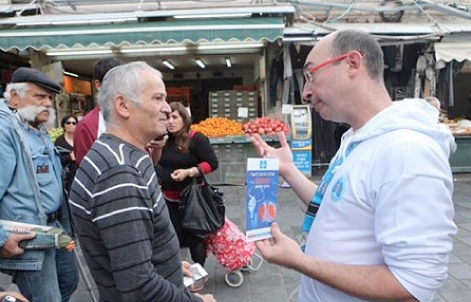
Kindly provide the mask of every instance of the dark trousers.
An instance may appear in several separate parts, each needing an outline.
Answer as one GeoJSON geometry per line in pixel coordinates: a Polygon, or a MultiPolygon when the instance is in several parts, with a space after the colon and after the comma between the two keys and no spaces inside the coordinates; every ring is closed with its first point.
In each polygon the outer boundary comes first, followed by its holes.
{"type": "Polygon", "coordinates": [[[277,58],[272,60],[270,68],[269,95],[269,105],[272,107],[276,106],[276,102],[278,99],[278,83],[282,80],[283,76],[283,72],[284,68],[283,64],[283,60],[279,58],[277,58]]]}
{"type": "Polygon", "coordinates": [[[204,267],[206,256],[206,247],[204,239],[198,237],[188,233],[183,230],[181,225],[182,217],[181,213],[179,209],[180,202],[171,201],[167,201],[166,200],[171,220],[180,242],[180,247],[189,247],[191,257],[193,261],[199,264],[204,267]]]}

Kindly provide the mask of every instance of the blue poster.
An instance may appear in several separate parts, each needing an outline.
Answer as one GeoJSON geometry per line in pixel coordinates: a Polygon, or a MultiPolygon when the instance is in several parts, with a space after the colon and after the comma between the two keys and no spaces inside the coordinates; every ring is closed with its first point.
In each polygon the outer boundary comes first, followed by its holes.
{"type": "Polygon", "coordinates": [[[247,177],[246,181],[247,185],[246,198],[246,235],[249,241],[255,241],[272,237],[270,229],[271,223],[276,221],[279,174],[279,160],[274,158],[247,158],[247,177]]]}
{"type": "Polygon", "coordinates": [[[297,140],[291,139],[290,143],[293,156],[293,161],[296,167],[308,177],[312,177],[312,143],[311,139],[307,140],[297,140]]]}

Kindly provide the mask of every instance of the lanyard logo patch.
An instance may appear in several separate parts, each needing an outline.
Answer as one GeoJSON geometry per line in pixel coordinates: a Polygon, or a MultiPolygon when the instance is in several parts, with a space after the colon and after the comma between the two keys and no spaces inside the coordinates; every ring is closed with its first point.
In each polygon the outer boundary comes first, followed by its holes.
{"type": "Polygon", "coordinates": [[[344,177],[340,177],[332,187],[331,196],[332,201],[336,202],[340,201],[343,197],[345,193],[346,189],[346,182],[344,177]]]}

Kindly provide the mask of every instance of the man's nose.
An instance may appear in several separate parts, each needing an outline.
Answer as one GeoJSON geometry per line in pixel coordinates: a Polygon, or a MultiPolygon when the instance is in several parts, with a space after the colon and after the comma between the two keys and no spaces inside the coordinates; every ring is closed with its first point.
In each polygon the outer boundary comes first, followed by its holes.
{"type": "Polygon", "coordinates": [[[43,105],[47,107],[52,107],[54,99],[54,96],[50,95],[47,96],[42,99],[42,101],[43,105]]]}
{"type": "Polygon", "coordinates": [[[163,112],[170,114],[172,111],[170,106],[166,100],[165,103],[162,109],[163,112]]]}
{"type": "Polygon", "coordinates": [[[308,86],[309,85],[305,85],[303,89],[302,98],[304,103],[310,103],[310,102],[312,98],[312,93],[308,86]]]}

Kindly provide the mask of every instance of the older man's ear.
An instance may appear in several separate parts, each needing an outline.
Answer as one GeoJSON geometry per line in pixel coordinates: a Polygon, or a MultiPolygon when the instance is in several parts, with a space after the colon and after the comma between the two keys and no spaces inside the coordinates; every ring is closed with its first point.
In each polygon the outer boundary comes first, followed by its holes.
{"type": "Polygon", "coordinates": [[[131,114],[129,105],[130,101],[126,100],[124,97],[119,95],[119,97],[118,95],[114,101],[117,113],[121,116],[125,118],[129,118],[131,114]]]}

